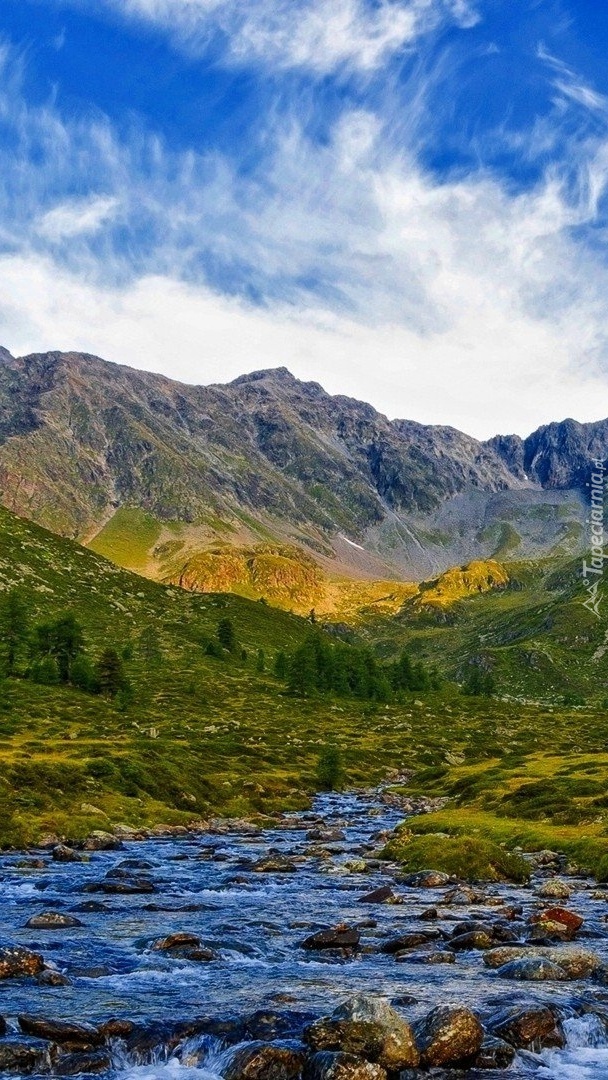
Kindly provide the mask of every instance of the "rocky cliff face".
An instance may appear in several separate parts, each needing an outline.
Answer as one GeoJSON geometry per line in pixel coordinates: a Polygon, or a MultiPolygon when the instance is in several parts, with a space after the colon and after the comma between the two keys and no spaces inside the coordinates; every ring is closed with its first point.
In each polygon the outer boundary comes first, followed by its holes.
{"type": "Polygon", "coordinates": [[[504,540],[504,527],[509,523],[525,549],[551,549],[569,529],[572,543],[583,512],[579,490],[585,483],[590,456],[608,456],[608,421],[586,425],[568,421],[543,428],[525,440],[509,435],[482,443],[451,428],[423,426],[406,420],[390,421],[368,405],[343,396],[331,397],[316,383],[300,383],[285,369],[256,372],[221,386],[189,386],[75,353],[50,353],[17,358],[0,349],[0,492],[4,506],[64,534],[86,539],[102,528],[120,506],[138,507],[181,532],[190,530],[190,550],[219,535],[239,543],[271,538],[303,543],[326,559],[339,547],[342,562],[362,551],[395,569],[421,576],[453,564],[455,555],[490,557],[504,540]]]}

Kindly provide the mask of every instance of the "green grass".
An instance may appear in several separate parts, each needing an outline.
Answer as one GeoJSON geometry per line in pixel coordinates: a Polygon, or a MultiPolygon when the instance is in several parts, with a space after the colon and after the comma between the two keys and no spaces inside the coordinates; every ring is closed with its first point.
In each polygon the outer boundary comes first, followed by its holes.
{"type": "Polygon", "coordinates": [[[138,508],[121,507],[99,533],[90,542],[88,546],[90,550],[105,557],[120,566],[135,570],[144,570],[150,561],[152,549],[161,535],[161,525],[153,516],[138,508]]]}
{"type": "Polygon", "coordinates": [[[412,872],[428,869],[434,869],[470,881],[503,881],[528,882],[530,874],[529,868],[524,859],[505,850],[492,840],[468,835],[446,836],[435,834],[412,836],[403,829],[383,850],[383,858],[400,862],[404,870],[412,872]]]}

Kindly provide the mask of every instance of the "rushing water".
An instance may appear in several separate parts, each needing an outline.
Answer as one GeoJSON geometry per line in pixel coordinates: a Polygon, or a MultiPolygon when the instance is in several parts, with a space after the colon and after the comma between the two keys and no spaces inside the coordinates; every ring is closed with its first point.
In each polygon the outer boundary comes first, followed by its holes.
{"type": "MultiPolygon", "coordinates": [[[[522,1054],[515,1067],[516,1074],[571,1080],[608,1077],[608,1029],[592,1012],[608,1012],[608,990],[587,983],[508,983],[483,966],[480,953],[459,953],[455,964],[431,966],[400,962],[376,950],[381,939],[421,927],[417,916],[442,899],[442,890],[400,888],[404,904],[362,906],[359,896],[391,880],[381,865],[363,874],[347,864],[373,854],[379,831],[393,828],[403,815],[382,803],[380,795],[320,796],[312,814],[291,817],[285,826],[253,836],[246,831],[126,844],[122,851],[94,852],[89,863],[59,863],[46,856],[44,869],[18,867],[19,857],[5,856],[0,863],[0,893],[4,940],[42,952],[47,962],[70,978],[69,986],[37,986],[27,979],[0,982],[1,1012],[15,1030],[18,1013],[101,1022],[113,1017],[159,1021],[158,1045],[129,1052],[119,1040],[113,1046],[114,1075],[135,1080],[218,1080],[231,1052],[216,1034],[197,1034],[167,1046],[162,1037],[162,1024],[201,1018],[243,1017],[261,1010],[300,1014],[301,1021],[330,1011],[351,993],[363,992],[402,1002],[405,1014],[412,1019],[443,1002],[466,1003],[486,1013],[505,1004],[538,1002],[556,1004],[566,1018],[567,1049],[538,1056],[522,1054]],[[361,926],[363,951],[348,960],[303,950],[299,942],[314,931],[341,923],[361,926]],[[208,964],[180,959],[149,949],[152,940],[183,930],[196,935],[219,956],[208,964]],[[151,878],[156,889],[151,895],[103,895],[85,890],[127,860],[126,873],[151,878]],[[35,931],[24,926],[33,913],[49,910],[76,914],[85,925],[76,929],[35,931]],[[296,860],[294,873],[257,873],[250,865],[270,853],[296,860]],[[321,819],[324,828],[344,828],[344,841],[318,844],[305,835],[321,819]],[[91,900],[104,906],[90,911],[91,900]]],[[[589,884],[583,881],[571,904],[585,916],[584,943],[608,960],[607,901],[593,898],[589,884]]],[[[529,907],[534,901],[533,891],[513,886],[490,886],[487,897],[529,907]]],[[[440,908],[439,927],[495,909],[477,906],[440,908]]]]}

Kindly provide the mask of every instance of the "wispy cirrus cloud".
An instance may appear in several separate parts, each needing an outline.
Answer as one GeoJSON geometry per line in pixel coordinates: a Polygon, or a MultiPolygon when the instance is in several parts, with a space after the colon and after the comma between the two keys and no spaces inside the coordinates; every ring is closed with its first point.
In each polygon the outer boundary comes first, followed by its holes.
{"type": "MultiPolygon", "coordinates": [[[[60,347],[81,349],[192,381],[223,380],[253,367],[287,364],[296,374],[367,399],[389,412],[431,422],[448,422],[483,436],[511,426],[523,433],[568,411],[588,419],[603,412],[600,395],[608,372],[608,265],[589,234],[600,229],[608,179],[608,127],[581,95],[563,93],[543,121],[545,142],[553,151],[537,180],[522,191],[482,165],[439,178],[420,162],[420,131],[432,129],[433,117],[425,102],[426,76],[404,90],[408,106],[406,124],[395,111],[345,101],[322,140],[312,136],[298,101],[264,120],[254,164],[246,171],[218,150],[170,149],[165,139],[135,118],[119,130],[100,112],[69,119],[53,99],[33,105],[24,93],[22,60],[5,49],[0,87],[0,133],[13,165],[0,175],[1,317],[5,344],[15,351],[60,347]],[[593,124],[581,122],[591,108],[593,124]]],[[[519,132],[519,153],[533,155],[539,130],[519,132]]],[[[549,78],[576,86],[578,77],[552,67],[549,78]]]]}
{"type": "Polygon", "coordinates": [[[421,38],[447,24],[469,28],[478,21],[477,0],[245,0],[153,0],[58,0],[67,3],[113,12],[123,19],[139,20],[168,34],[175,44],[191,53],[204,53],[213,45],[230,64],[266,63],[276,70],[302,69],[314,75],[324,76],[340,68],[366,74],[375,70],[393,56],[415,45],[421,38]]]}

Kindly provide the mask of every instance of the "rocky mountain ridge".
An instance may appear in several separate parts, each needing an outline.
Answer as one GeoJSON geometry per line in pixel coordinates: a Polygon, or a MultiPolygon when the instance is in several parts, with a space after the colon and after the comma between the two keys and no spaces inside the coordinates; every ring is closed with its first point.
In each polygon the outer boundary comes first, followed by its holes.
{"type": "Polygon", "coordinates": [[[586,425],[568,420],[541,428],[527,438],[500,435],[484,443],[448,427],[425,426],[408,420],[389,420],[369,405],[344,396],[329,396],[318,383],[297,381],[285,367],[251,373],[225,385],[193,386],[82,354],[53,352],[17,358],[0,349],[0,497],[4,506],[58,532],[86,541],[100,534],[121,508],[138,508],[158,523],[146,570],[157,577],[163,568],[155,550],[173,542],[172,561],[217,543],[234,546],[269,540],[301,544],[326,567],[360,577],[407,576],[417,579],[474,557],[504,556],[509,545],[520,555],[543,554],[565,545],[569,553],[581,544],[585,502],[582,493],[591,458],[608,456],[608,420],[586,425]]]}

